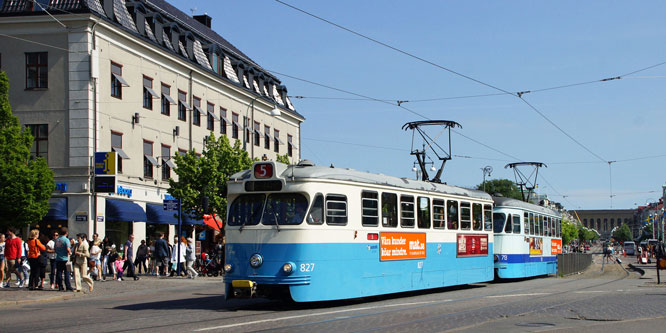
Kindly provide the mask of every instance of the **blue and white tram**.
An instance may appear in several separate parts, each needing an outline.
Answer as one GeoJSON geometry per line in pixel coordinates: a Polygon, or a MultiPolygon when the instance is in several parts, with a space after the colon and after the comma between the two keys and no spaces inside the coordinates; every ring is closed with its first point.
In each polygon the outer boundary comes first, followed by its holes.
{"type": "Polygon", "coordinates": [[[557,273],[557,254],[562,253],[561,226],[561,216],[556,211],[540,206],[514,199],[501,197],[493,197],[495,203],[493,214],[494,226],[495,270],[498,278],[520,278],[552,274],[557,273]]]}
{"type": "Polygon", "coordinates": [[[256,162],[251,169],[234,175],[228,183],[228,214],[226,231],[225,298],[290,296],[294,301],[303,302],[344,299],[488,281],[493,280],[492,198],[484,192],[345,169],[313,166],[310,162],[289,166],[272,162],[256,162]]]}

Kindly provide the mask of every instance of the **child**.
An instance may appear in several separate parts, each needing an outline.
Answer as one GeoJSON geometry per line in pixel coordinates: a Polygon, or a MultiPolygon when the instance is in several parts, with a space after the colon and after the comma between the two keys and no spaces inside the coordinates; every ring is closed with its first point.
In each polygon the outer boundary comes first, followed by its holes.
{"type": "Polygon", "coordinates": [[[117,275],[117,279],[118,281],[122,281],[123,279],[122,274],[123,276],[123,268],[124,260],[122,260],[122,252],[119,252],[114,263],[116,269],[117,275]]]}

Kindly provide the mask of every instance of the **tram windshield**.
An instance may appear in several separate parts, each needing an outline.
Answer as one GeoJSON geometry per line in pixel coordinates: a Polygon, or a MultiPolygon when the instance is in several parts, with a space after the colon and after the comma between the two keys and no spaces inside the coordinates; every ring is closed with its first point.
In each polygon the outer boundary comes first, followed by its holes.
{"type": "Polygon", "coordinates": [[[230,226],[256,225],[260,222],[265,225],[297,225],[303,222],[308,206],[308,202],[304,195],[296,193],[274,193],[267,196],[264,194],[245,194],[240,196],[234,200],[229,210],[229,215],[228,222],[230,226]]]}
{"type": "Polygon", "coordinates": [[[506,215],[503,213],[493,213],[493,217],[494,225],[493,232],[496,233],[502,233],[506,219],[506,215]]]}

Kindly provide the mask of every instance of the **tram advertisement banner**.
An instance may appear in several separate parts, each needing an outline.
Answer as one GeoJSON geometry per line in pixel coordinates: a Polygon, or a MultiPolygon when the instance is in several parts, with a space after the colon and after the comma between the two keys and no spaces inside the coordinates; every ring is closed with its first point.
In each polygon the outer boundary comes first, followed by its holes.
{"type": "Polygon", "coordinates": [[[562,240],[560,239],[552,239],[551,242],[551,254],[553,255],[562,253],[562,240]]]}
{"type": "Polygon", "coordinates": [[[381,252],[380,257],[380,261],[411,259],[421,259],[426,258],[426,233],[411,233],[389,232],[382,232],[380,235],[380,248],[381,252]]]}
{"type": "Polygon", "coordinates": [[[457,234],[457,257],[478,256],[484,256],[488,255],[488,235],[470,234],[457,234]]]}
{"type": "Polygon", "coordinates": [[[543,253],[543,239],[541,238],[531,237],[530,240],[530,255],[542,255],[543,253]]]}

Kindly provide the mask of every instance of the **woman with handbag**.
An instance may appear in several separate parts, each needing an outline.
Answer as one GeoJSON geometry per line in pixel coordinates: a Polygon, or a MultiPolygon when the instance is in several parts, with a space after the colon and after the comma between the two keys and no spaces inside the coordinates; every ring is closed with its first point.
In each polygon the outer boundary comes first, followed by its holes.
{"type": "Polygon", "coordinates": [[[93,292],[93,283],[94,283],[87,273],[88,271],[88,261],[90,256],[89,247],[86,234],[77,234],[77,238],[78,244],[75,250],[75,258],[73,263],[73,267],[75,279],[75,291],[80,293],[81,289],[81,278],[88,284],[89,288],[89,292],[93,292]]]}
{"type": "Polygon", "coordinates": [[[41,252],[46,250],[45,246],[38,240],[40,230],[34,229],[30,231],[28,243],[28,253],[27,257],[30,265],[29,286],[29,290],[43,289],[40,285],[41,267],[40,258],[47,258],[42,256],[41,257],[41,252]]]}

